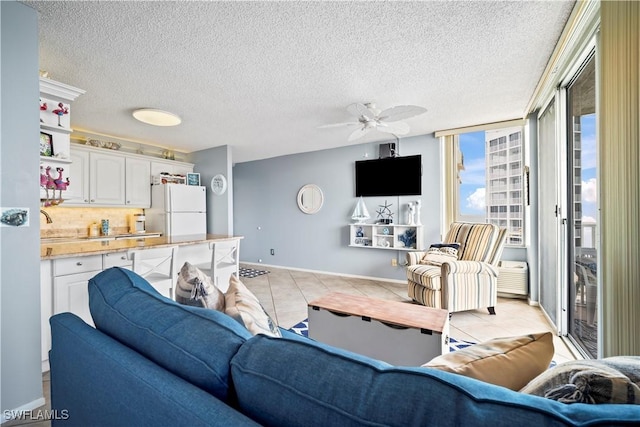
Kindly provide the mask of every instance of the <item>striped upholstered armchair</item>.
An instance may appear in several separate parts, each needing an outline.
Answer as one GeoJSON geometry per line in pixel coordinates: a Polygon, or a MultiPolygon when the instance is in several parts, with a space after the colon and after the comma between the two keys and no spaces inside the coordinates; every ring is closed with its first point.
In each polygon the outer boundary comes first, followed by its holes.
{"type": "MultiPolygon", "coordinates": [[[[497,266],[501,256],[506,236],[506,230],[491,224],[481,224],[456,222],[452,224],[443,244],[458,244],[457,259],[454,251],[435,259],[431,255],[424,257],[429,252],[407,252],[408,296],[420,304],[430,307],[447,309],[449,313],[486,307],[490,314],[495,314],[495,306],[497,302],[497,283],[498,271],[497,266]]],[[[429,253],[434,254],[432,249],[429,253]]]]}

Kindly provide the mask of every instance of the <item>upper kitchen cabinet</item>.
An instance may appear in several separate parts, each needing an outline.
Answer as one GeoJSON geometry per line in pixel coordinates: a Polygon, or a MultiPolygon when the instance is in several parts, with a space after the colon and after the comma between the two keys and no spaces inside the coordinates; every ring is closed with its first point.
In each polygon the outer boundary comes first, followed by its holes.
{"type": "Polygon", "coordinates": [[[128,157],[125,163],[125,187],[126,205],[134,207],[150,207],[151,203],[151,193],[150,189],[151,183],[151,162],[147,160],[128,157]]]}
{"type": "Polygon", "coordinates": [[[125,166],[125,158],[106,153],[90,153],[89,172],[89,181],[90,203],[105,205],[111,205],[124,206],[126,201],[125,193],[126,189],[125,180],[126,175],[125,166]]]}
{"type": "Polygon", "coordinates": [[[193,171],[193,164],[158,159],[147,156],[106,149],[87,146],[73,143],[71,147],[70,182],[72,183],[67,192],[67,199],[64,205],[69,206],[89,205],[97,206],[149,208],[151,204],[151,184],[154,173],[164,172],[185,174],[193,171]]]}
{"type": "Polygon", "coordinates": [[[125,157],[105,152],[98,152],[88,148],[74,146],[71,151],[70,184],[65,205],[84,205],[88,204],[110,206],[125,206],[125,157]]]}

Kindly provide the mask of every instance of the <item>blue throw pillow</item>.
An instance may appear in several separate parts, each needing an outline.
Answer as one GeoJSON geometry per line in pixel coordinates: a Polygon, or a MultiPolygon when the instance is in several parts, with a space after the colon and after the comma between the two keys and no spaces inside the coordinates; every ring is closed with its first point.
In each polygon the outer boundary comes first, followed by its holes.
{"type": "Polygon", "coordinates": [[[248,331],[224,313],[204,308],[183,306],[159,294],[146,280],[130,270],[114,267],[100,273],[89,281],[89,306],[96,328],[132,348],[164,368],[207,391],[222,400],[228,400],[230,385],[230,359],[251,335],[248,331]]]}

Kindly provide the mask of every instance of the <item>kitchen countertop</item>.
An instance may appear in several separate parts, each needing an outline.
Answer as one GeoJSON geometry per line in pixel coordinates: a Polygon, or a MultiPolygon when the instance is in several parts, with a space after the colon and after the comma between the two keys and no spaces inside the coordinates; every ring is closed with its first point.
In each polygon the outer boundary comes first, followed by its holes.
{"type": "Polygon", "coordinates": [[[244,236],[235,236],[211,234],[195,235],[148,237],[108,240],[90,239],[67,240],[60,242],[51,242],[41,243],[41,259],[43,260],[102,254],[127,251],[131,249],[158,247],[177,245],[188,245],[229,240],[242,239],[244,236]]]}

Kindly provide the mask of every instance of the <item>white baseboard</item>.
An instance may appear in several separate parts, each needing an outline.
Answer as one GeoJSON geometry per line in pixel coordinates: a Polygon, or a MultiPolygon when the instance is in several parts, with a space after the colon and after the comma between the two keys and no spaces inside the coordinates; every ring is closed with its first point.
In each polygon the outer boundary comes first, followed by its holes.
{"type": "Polygon", "coordinates": [[[348,274],[349,273],[341,273],[324,271],[308,269],[292,267],[259,263],[243,262],[242,260],[240,263],[244,265],[249,265],[259,267],[259,269],[263,269],[263,267],[268,267],[284,269],[289,270],[300,271],[313,273],[348,277],[369,280],[381,281],[385,282],[394,283],[407,284],[406,280],[402,280],[376,277],[348,274]]]}
{"type": "Polygon", "coordinates": [[[16,418],[20,414],[33,410],[42,406],[46,404],[44,396],[40,398],[14,409],[3,410],[2,413],[0,424],[1,424],[16,418]]]}

